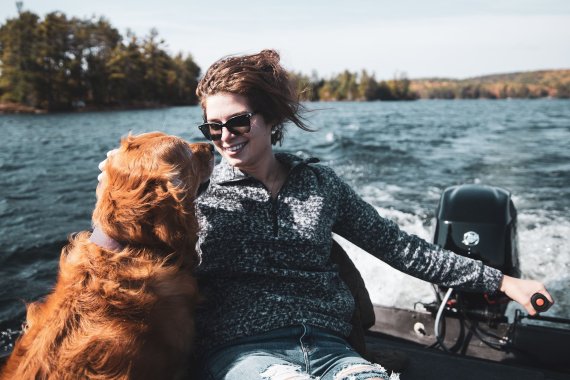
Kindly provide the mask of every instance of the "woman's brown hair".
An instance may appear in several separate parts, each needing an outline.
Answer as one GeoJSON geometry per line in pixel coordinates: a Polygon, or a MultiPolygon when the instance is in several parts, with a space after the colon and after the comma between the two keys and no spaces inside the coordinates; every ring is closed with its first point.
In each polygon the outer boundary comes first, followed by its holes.
{"type": "Polygon", "coordinates": [[[279,54],[274,50],[262,50],[259,54],[225,57],[212,64],[198,84],[196,92],[200,100],[204,115],[204,122],[207,118],[205,103],[208,96],[223,92],[239,94],[245,97],[253,111],[262,115],[265,121],[272,126],[271,144],[282,143],[284,124],[289,120],[303,130],[312,131],[305,123],[300,113],[306,110],[300,102],[299,98],[286,70],[281,66],[279,54]]]}

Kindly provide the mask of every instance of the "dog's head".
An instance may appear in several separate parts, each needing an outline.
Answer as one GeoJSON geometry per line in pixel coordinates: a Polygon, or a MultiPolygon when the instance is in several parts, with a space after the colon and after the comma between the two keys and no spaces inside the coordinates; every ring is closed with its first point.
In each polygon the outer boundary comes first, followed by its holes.
{"type": "Polygon", "coordinates": [[[123,244],[164,248],[168,250],[193,249],[196,241],[197,225],[194,209],[194,199],[201,185],[208,180],[213,168],[214,159],[212,146],[205,143],[190,144],[179,138],[158,132],[154,132],[138,135],[130,135],[122,139],[120,147],[117,153],[108,158],[104,168],[105,172],[97,190],[98,199],[93,216],[94,223],[113,239],[123,244]]]}

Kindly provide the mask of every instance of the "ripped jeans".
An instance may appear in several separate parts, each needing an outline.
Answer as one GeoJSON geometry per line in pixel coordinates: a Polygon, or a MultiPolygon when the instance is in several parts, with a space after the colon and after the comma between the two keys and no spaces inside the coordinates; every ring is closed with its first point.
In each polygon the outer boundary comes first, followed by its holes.
{"type": "Polygon", "coordinates": [[[217,348],[206,354],[203,364],[203,373],[200,379],[207,380],[251,380],[255,379],[266,380],[335,380],[392,379],[399,379],[397,373],[390,376],[384,368],[377,364],[370,363],[353,350],[343,338],[328,330],[309,325],[303,324],[275,330],[255,336],[242,338],[217,348]]]}

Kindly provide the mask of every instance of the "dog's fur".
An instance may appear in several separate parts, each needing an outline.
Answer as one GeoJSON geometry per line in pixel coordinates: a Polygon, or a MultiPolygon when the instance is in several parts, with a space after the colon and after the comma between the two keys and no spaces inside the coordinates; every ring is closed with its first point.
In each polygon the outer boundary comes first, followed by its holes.
{"type": "Polygon", "coordinates": [[[7,379],[166,379],[179,376],[189,356],[194,329],[192,313],[198,299],[197,284],[191,273],[198,260],[195,249],[197,230],[193,199],[200,184],[208,179],[213,166],[213,155],[209,144],[189,144],[178,138],[157,132],[123,138],[119,152],[107,159],[104,176],[97,190],[98,198],[93,217],[93,223],[124,247],[119,251],[108,251],[89,241],[90,232],[81,232],[70,238],[70,243],[62,251],[59,264],[59,273],[55,289],[44,301],[29,304],[27,311],[27,328],[16,344],[0,378],[7,379]]]}

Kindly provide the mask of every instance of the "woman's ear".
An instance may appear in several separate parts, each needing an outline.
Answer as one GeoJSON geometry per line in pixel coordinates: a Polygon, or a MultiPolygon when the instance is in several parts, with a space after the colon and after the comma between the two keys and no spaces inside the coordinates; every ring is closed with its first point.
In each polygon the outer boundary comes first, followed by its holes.
{"type": "Polygon", "coordinates": [[[281,143],[281,142],[283,138],[283,126],[277,125],[276,125],[272,127],[271,134],[271,141],[272,145],[276,145],[278,143],[282,144],[281,143]]]}

